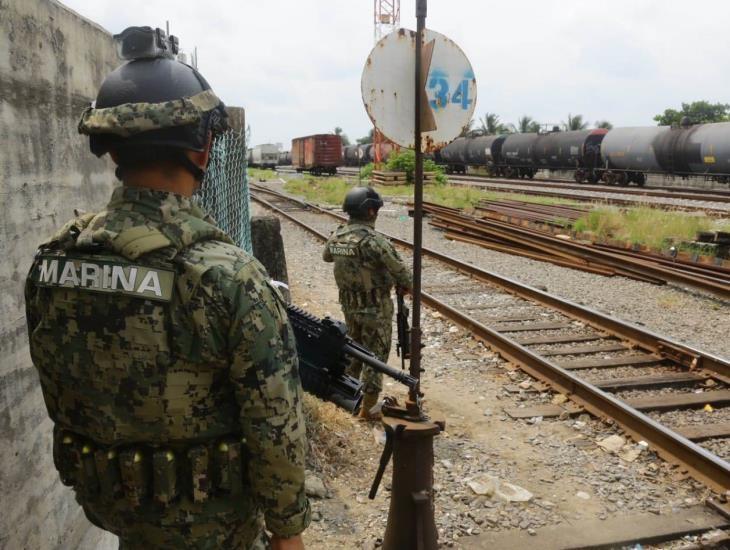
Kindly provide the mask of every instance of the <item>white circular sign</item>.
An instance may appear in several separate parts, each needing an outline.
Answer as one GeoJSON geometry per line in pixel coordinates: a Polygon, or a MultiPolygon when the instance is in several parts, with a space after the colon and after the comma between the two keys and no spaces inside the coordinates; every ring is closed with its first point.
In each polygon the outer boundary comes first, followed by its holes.
{"type": "MultiPolygon", "coordinates": [[[[425,99],[422,108],[422,151],[427,152],[442,147],[460,135],[463,129],[472,118],[476,104],[476,82],[471,65],[462,50],[450,39],[436,32],[426,29],[423,36],[422,58],[425,99]]],[[[374,125],[390,140],[406,148],[414,148],[415,86],[415,47],[416,33],[407,29],[398,29],[380,40],[373,49],[366,62],[361,79],[361,91],[366,110],[374,125]]]]}

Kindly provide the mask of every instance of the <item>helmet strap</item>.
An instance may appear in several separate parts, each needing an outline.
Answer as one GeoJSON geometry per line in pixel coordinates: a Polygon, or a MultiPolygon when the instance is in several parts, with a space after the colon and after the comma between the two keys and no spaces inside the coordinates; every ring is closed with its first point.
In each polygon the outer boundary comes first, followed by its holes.
{"type": "Polygon", "coordinates": [[[181,157],[182,164],[185,169],[189,171],[198,182],[202,182],[205,176],[207,170],[200,167],[194,163],[183,153],[181,157]]]}

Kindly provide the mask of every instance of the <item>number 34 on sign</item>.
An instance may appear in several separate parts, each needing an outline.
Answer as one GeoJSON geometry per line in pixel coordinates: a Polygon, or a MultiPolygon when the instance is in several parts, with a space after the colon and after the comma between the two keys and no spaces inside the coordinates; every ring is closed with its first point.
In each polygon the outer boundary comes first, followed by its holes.
{"type": "Polygon", "coordinates": [[[473,101],[469,95],[469,86],[470,82],[474,77],[471,71],[460,81],[453,92],[449,87],[449,82],[448,75],[440,70],[432,70],[429,75],[428,81],[429,103],[433,110],[437,110],[441,108],[445,108],[449,102],[460,105],[463,110],[468,110],[473,101]]]}

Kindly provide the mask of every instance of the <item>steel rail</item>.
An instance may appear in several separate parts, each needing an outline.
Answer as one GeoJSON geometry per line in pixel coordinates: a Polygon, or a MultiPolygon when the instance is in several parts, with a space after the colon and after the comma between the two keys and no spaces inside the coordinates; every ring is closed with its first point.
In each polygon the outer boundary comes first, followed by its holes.
{"type": "Polygon", "coordinates": [[[506,336],[482,324],[461,312],[423,292],[424,303],[471,332],[479,339],[487,343],[504,358],[518,365],[533,377],[548,384],[597,417],[614,420],[637,441],[646,441],[663,458],[669,462],[679,464],[690,472],[693,476],[715,490],[723,493],[730,488],[730,464],[696,444],[626,404],[612,395],[581,379],[547,359],[540,356],[506,336]]]}
{"type": "MultiPolygon", "coordinates": [[[[684,467],[694,478],[721,493],[730,490],[730,464],[611,395],[603,391],[504,335],[486,326],[422,291],[423,302],[446,316],[488,344],[507,360],[511,361],[536,378],[545,382],[597,417],[615,420],[633,439],[647,441],[665,461],[684,467]]],[[[537,302],[587,322],[600,330],[605,330],[632,342],[646,347],[690,368],[705,368],[725,377],[730,376],[730,361],[708,354],[590,309],[550,295],[545,292],[465,263],[447,255],[423,248],[425,254],[477,279],[500,287],[509,292],[537,302]]],[[[327,236],[294,216],[263,199],[252,195],[252,199],[296,224],[325,242],[327,236]]],[[[265,192],[339,219],[344,217],[311,204],[270,190],[265,192]]],[[[410,247],[410,243],[401,239],[388,237],[402,246],[410,247]]]]}
{"type": "Polygon", "coordinates": [[[490,183],[501,183],[522,186],[541,186],[556,189],[590,191],[641,196],[657,198],[669,198],[711,202],[730,203],[730,191],[722,190],[708,190],[693,188],[680,188],[676,191],[666,187],[625,188],[605,185],[587,184],[578,184],[556,180],[537,179],[533,180],[506,179],[477,175],[449,175],[448,178],[463,182],[477,182],[482,181],[490,183]]]}
{"type": "MultiPolygon", "coordinates": [[[[611,333],[636,345],[642,346],[656,353],[671,354],[673,360],[688,368],[704,368],[728,379],[730,384],[730,360],[695,348],[610,316],[593,309],[553,295],[515,280],[464,262],[446,254],[424,247],[424,254],[476,279],[501,288],[517,296],[543,304],[568,316],[573,317],[599,330],[611,333]]],[[[347,217],[310,203],[260,186],[252,185],[253,190],[260,191],[297,204],[304,208],[329,216],[342,222],[347,221],[347,217]]],[[[409,250],[412,243],[398,237],[380,232],[393,242],[409,250]]],[[[312,229],[307,224],[272,205],[272,209],[278,210],[284,216],[307,230],[312,229]]],[[[322,237],[327,238],[323,233],[316,232],[322,237]]],[[[263,200],[252,196],[254,200],[263,200]]]]}

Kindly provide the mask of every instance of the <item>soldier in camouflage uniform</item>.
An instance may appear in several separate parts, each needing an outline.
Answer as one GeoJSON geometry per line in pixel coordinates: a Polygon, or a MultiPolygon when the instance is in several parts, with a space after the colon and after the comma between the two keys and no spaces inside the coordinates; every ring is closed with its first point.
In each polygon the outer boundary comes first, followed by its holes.
{"type": "MultiPolygon", "coordinates": [[[[350,220],[336,229],[326,243],[323,255],[324,262],[334,262],[334,275],[339,291],[339,298],[350,336],[376,354],[381,361],[387,362],[392,342],[392,321],[394,309],[390,293],[395,284],[399,293],[411,288],[412,282],[411,274],[390,242],[374,230],[378,210],[384,204],[378,193],[370,187],[356,187],[349,191],[344,201],[343,210],[350,215],[350,220]]],[[[370,413],[375,404],[382,389],[382,374],[354,360],[350,367],[350,374],[362,380],[364,395],[360,416],[366,419],[374,419],[378,416],[370,413]]]]}
{"type": "Polygon", "coordinates": [[[31,355],[38,370],[48,412],[54,422],[54,460],[63,482],[72,487],[89,520],[119,536],[121,548],[265,548],[268,544],[265,528],[272,533],[271,546],[276,549],[303,548],[300,534],[311,520],[304,488],[305,429],[294,336],[281,298],[258,261],[237,247],[189,198],[204,174],[213,135],[225,127],[225,110],[199,72],[165,55],[129,61],[104,81],[96,102],[82,117],[80,131],[91,135],[91,150],[99,156],[111,152],[124,185],[116,189],[105,211],[76,217],[40,247],[25,286],[31,355]]]}

